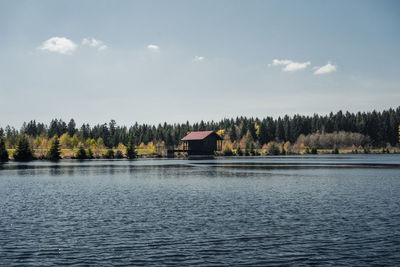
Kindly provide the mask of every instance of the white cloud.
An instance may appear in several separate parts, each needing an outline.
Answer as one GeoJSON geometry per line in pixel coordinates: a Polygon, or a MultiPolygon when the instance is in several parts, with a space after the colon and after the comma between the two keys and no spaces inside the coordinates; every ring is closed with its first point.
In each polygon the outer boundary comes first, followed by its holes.
{"type": "Polygon", "coordinates": [[[334,65],[329,62],[327,62],[329,63],[321,67],[317,67],[313,68],[316,69],[314,72],[315,75],[326,74],[328,73],[337,71],[337,66],[334,65]]]}
{"type": "Polygon", "coordinates": [[[193,60],[193,61],[198,62],[204,61],[205,57],[201,56],[195,56],[193,60]]]}
{"type": "Polygon", "coordinates": [[[84,45],[90,46],[97,49],[98,51],[102,51],[107,49],[108,47],[109,46],[105,45],[103,41],[92,38],[84,38],[81,43],[84,45]]]}
{"type": "Polygon", "coordinates": [[[272,64],[273,66],[282,65],[287,65],[293,62],[290,60],[282,60],[274,59],[272,64]]]}
{"type": "Polygon", "coordinates": [[[288,59],[282,60],[274,59],[272,63],[268,66],[276,66],[283,65],[282,71],[289,72],[295,71],[307,68],[307,66],[311,64],[311,62],[310,61],[304,62],[295,62],[291,60],[286,60],[288,59]]]}
{"type": "Polygon", "coordinates": [[[77,45],[72,41],[71,40],[64,37],[53,37],[49,39],[42,43],[42,45],[38,47],[38,49],[43,50],[45,50],[62,54],[71,54],[77,49],[77,45]]]}
{"type": "Polygon", "coordinates": [[[155,52],[159,52],[160,51],[160,47],[156,45],[152,44],[150,44],[147,46],[148,50],[155,52]]]}

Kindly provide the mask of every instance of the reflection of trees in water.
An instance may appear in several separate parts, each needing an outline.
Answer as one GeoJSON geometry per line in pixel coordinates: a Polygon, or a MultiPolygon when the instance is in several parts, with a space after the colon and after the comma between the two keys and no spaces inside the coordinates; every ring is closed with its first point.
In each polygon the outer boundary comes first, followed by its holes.
{"type": "Polygon", "coordinates": [[[61,166],[56,166],[58,165],[54,166],[53,166],[49,168],[49,171],[50,175],[54,176],[58,176],[62,174],[63,172],[61,168],[59,167],[61,166]]]}
{"type": "Polygon", "coordinates": [[[75,174],[75,168],[67,168],[67,174],[70,176],[74,176],[75,174]]]}

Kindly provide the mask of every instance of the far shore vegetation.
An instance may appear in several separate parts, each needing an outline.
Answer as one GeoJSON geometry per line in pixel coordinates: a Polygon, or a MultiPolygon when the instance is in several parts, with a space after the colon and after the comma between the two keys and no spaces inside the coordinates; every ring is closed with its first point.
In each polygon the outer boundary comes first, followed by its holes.
{"type": "MultiPolygon", "coordinates": [[[[64,158],[85,160],[90,159],[120,159],[124,158],[133,159],[139,157],[163,157],[162,151],[169,147],[182,148],[181,138],[191,131],[213,130],[223,138],[222,150],[215,153],[224,156],[317,154],[368,153],[400,153],[400,107],[379,112],[375,111],[353,113],[340,111],[335,114],[306,116],[297,115],[280,117],[276,119],[269,117],[263,119],[255,118],[238,117],[234,119],[225,119],[218,122],[208,122],[176,124],[159,124],[158,126],[136,123],[130,127],[120,126],[112,119],[109,123],[99,124],[92,127],[86,123],[78,128],[72,118],[68,124],[62,120],[56,119],[52,120],[49,125],[33,120],[23,124],[20,130],[10,126],[0,129],[0,161],[4,162],[10,159],[18,161],[28,161],[34,159],[45,159],[55,161],[64,158]]],[[[185,156],[183,152],[175,156],[185,156]]]]}

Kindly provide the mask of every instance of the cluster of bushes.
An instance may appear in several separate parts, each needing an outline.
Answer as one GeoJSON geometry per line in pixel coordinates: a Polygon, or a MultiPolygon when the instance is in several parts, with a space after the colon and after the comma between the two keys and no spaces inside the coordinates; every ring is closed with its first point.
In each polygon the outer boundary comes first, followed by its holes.
{"type": "Polygon", "coordinates": [[[303,146],[312,147],[329,149],[340,148],[345,148],[354,146],[358,147],[360,146],[364,146],[370,143],[370,138],[359,133],[347,132],[342,131],[338,132],[328,133],[320,133],[317,131],[316,133],[307,135],[300,135],[297,139],[296,143],[305,145],[303,146]]]}
{"type": "MultiPolygon", "coordinates": [[[[58,137],[54,136],[51,140],[50,147],[45,154],[39,154],[39,157],[35,157],[34,150],[32,149],[28,139],[25,135],[21,135],[17,142],[16,148],[12,155],[13,159],[16,161],[30,161],[38,158],[41,159],[45,159],[53,161],[58,161],[61,157],[60,141],[58,137]]],[[[137,154],[133,140],[130,140],[125,150],[125,156],[122,151],[118,149],[115,153],[113,149],[109,149],[102,156],[96,158],[115,159],[120,159],[124,158],[133,159],[137,157],[137,154]]],[[[86,149],[82,146],[80,146],[75,154],[72,158],[81,159],[91,159],[95,158],[95,157],[91,148],[86,149]]],[[[5,162],[9,160],[9,155],[7,149],[6,149],[4,140],[0,137],[0,162],[5,162]]]]}

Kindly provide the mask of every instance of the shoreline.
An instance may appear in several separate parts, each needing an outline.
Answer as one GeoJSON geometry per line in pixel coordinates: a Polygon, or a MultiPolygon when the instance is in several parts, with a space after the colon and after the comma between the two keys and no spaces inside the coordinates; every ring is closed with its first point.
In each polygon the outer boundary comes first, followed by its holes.
{"type": "MultiPolygon", "coordinates": [[[[222,152],[216,152],[213,156],[216,158],[246,158],[269,157],[279,157],[302,156],[308,156],[341,155],[356,155],[360,154],[369,155],[381,155],[400,154],[400,150],[396,149],[393,150],[388,153],[386,152],[382,153],[380,149],[371,149],[367,154],[362,151],[355,153],[351,150],[347,149],[339,150],[339,153],[332,153],[335,151],[332,149],[321,149],[314,153],[294,153],[294,152],[283,154],[275,154],[277,155],[270,154],[263,152],[257,151],[253,154],[247,153],[240,155],[234,154],[230,155],[226,155],[222,152]]],[[[117,158],[108,158],[100,156],[94,157],[93,158],[79,159],[73,156],[63,156],[63,151],[61,151],[61,158],[57,161],[72,160],[80,161],[103,160],[126,160],[130,161],[138,159],[189,159],[188,153],[182,153],[178,152],[172,157],[165,156],[160,153],[148,153],[138,154],[136,158],[132,159],[128,159],[126,156],[117,158]]],[[[34,151],[35,158],[29,161],[52,161],[47,158],[37,154],[37,151],[34,151]]],[[[17,161],[10,157],[8,161],[15,162],[30,162],[28,161],[17,161]]],[[[12,155],[13,150],[8,150],[9,155],[12,155]]]]}

